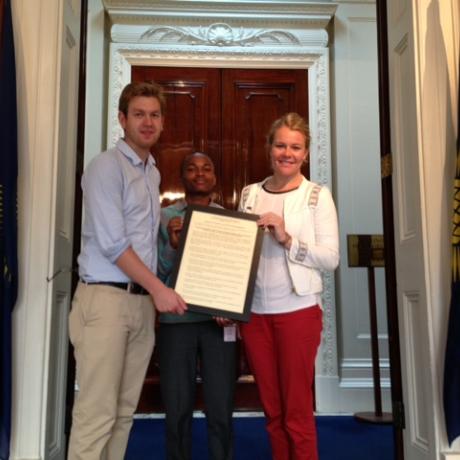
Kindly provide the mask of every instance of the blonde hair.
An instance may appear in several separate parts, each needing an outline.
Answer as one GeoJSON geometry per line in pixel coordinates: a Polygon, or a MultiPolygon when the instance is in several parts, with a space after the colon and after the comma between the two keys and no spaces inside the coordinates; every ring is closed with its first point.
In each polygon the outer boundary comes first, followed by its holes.
{"type": "Polygon", "coordinates": [[[278,129],[285,126],[292,130],[299,132],[305,136],[305,146],[308,150],[310,143],[310,132],[309,127],[305,119],[296,112],[290,112],[285,114],[281,117],[273,122],[268,132],[266,140],[268,149],[272,146],[275,135],[278,129]]]}

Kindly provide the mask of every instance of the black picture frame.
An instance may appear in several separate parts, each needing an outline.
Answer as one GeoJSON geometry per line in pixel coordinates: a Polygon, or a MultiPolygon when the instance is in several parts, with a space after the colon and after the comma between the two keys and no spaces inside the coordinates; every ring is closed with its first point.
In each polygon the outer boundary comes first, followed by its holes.
{"type": "Polygon", "coordinates": [[[190,311],[247,322],[250,316],[250,311],[263,237],[263,230],[257,226],[258,215],[245,213],[209,206],[189,205],[185,213],[175,264],[171,276],[171,285],[184,299],[190,311]],[[238,229],[244,230],[238,235],[238,229]],[[237,246],[238,241],[243,244],[237,246]],[[234,251],[231,244],[235,244],[234,251]]]}

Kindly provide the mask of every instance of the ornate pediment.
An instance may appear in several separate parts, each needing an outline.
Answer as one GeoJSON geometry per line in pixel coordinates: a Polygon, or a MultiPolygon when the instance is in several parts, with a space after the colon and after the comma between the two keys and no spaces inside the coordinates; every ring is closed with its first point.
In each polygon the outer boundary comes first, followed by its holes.
{"type": "Polygon", "coordinates": [[[264,1],[256,0],[235,1],[203,0],[103,0],[103,4],[113,24],[131,24],[153,22],[163,19],[167,21],[176,20],[180,21],[184,20],[191,21],[204,17],[208,17],[215,23],[217,18],[227,22],[233,20],[283,22],[301,22],[319,27],[325,27],[333,15],[337,7],[336,3],[328,0],[316,1],[297,0],[292,1],[282,0],[268,0],[264,1]]]}
{"type": "Polygon", "coordinates": [[[154,43],[158,44],[183,43],[189,45],[224,46],[289,46],[295,44],[309,46],[327,46],[328,40],[326,29],[336,9],[336,4],[327,1],[321,2],[295,1],[201,1],[167,0],[160,1],[146,0],[123,1],[119,0],[102,0],[111,22],[111,41],[121,43],[154,43]]]}
{"type": "Polygon", "coordinates": [[[161,27],[151,27],[141,35],[141,40],[146,41],[151,41],[162,43],[186,43],[190,45],[239,46],[243,46],[287,44],[300,45],[299,39],[292,33],[280,30],[254,30],[248,31],[241,27],[236,29],[225,23],[215,23],[207,27],[200,27],[196,30],[192,28],[174,27],[167,26],[161,27]]]}

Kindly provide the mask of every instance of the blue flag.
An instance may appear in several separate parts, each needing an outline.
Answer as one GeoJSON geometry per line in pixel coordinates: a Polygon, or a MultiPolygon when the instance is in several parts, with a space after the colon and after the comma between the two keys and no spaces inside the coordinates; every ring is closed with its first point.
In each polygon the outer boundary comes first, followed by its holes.
{"type": "Polygon", "coordinates": [[[0,348],[0,459],[5,460],[9,459],[9,451],[11,427],[11,373],[12,351],[11,321],[12,311],[16,301],[18,284],[17,249],[17,174],[18,170],[17,149],[17,125],[15,63],[11,9],[10,0],[3,0],[3,10],[0,14],[2,21],[0,25],[1,36],[0,49],[0,197],[0,258],[2,265],[2,271],[0,279],[0,348]]]}
{"type": "Polygon", "coordinates": [[[445,419],[448,442],[451,444],[460,434],[460,92],[459,95],[458,137],[457,142],[457,157],[456,174],[454,185],[453,219],[452,224],[452,287],[447,339],[444,368],[443,398],[445,419]]]}

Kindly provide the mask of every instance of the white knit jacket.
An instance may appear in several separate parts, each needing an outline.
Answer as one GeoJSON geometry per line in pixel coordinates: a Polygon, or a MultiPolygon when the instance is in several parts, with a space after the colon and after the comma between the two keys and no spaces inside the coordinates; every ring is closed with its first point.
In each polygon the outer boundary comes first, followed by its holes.
{"type": "MultiPolygon", "coordinates": [[[[286,230],[292,237],[291,249],[286,250],[286,258],[289,271],[296,294],[301,295],[317,294],[322,292],[322,285],[321,270],[332,271],[339,265],[339,247],[337,213],[330,191],[325,186],[320,186],[303,178],[302,182],[298,189],[287,195],[284,204],[283,216],[286,230]]],[[[259,193],[266,180],[246,186],[243,190],[238,210],[253,214],[259,193]]]]}

